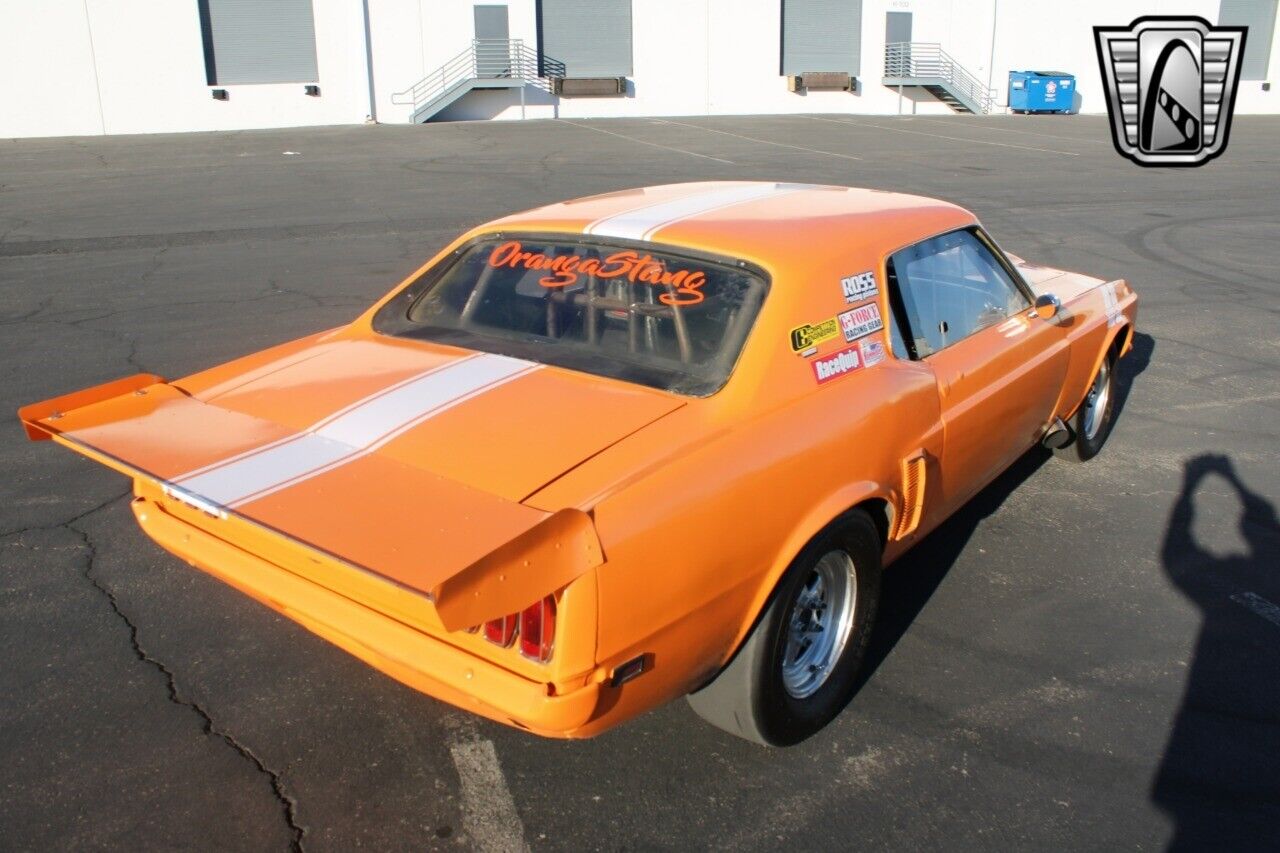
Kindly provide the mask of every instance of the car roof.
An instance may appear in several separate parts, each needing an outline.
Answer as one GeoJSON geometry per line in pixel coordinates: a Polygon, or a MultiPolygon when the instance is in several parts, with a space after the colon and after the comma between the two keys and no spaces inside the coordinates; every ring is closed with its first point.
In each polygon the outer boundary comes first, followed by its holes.
{"type": "Polygon", "coordinates": [[[476,231],[565,232],[618,240],[638,240],[685,247],[752,261],[774,268],[801,260],[821,262],[861,246],[881,254],[931,235],[977,222],[972,213],[956,205],[927,197],[873,189],[810,184],[749,181],[717,181],[658,185],[591,196],[548,205],[492,221],[476,231]]]}

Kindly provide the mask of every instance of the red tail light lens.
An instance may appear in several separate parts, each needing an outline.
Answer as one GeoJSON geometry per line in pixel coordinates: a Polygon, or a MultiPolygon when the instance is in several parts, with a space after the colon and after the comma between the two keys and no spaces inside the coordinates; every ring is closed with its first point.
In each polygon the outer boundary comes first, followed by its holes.
{"type": "Polygon", "coordinates": [[[484,633],[487,640],[500,646],[505,647],[510,646],[516,635],[519,617],[515,614],[507,616],[484,623],[484,633]]]}
{"type": "Polygon", "coordinates": [[[552,656],[555,630],[556,605],[553,595],[548,596],[519,613],[520,625],[519,631],[521,653],[527,657],[542,662],[548,662],[552,656]]]}

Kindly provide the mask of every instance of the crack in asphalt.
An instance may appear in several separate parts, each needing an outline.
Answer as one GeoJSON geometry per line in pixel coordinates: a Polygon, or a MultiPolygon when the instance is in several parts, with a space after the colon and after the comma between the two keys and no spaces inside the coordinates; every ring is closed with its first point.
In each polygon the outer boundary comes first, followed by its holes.
{"type": "Polygon", "coordinates": [[[306,832],[305,828],[298,820],[296,800],[286,792],[281,773],[272,769],[250,748],[230,733],[217,727],[210,713],[196,701],[184,698],[179,690],[174,673],[162,662],[150,655],[140,643],[138,627],[121,608],[115,594],[95,576],[94,571],[97,549],[88,532],[74,523],[107,504],[103,504],[63,524],[50,526],[65,528],[79,537],[86,552],[83,576],[106,600],[114,613],[128,628],[133,652],[138,660],[151,666],[163,675],[166,680],[168,699],[172,703],[189,709],[201,719],[203,734],[221,740],[268,778],[274,796],[280,805],[283,817],[292,837],[290,849],[301,853],[306,832]]]}
{"type": "Polygon", "coordinates": [[[120,494],[116,494],[97,504],[65,520],[56,523],[37,525],[30,525],[5,531],[0,531],[0,539],[14,537],[29,532],[40,530],[55,530],[61,528],[69,528],[77,522],[115,502],[128,495],[131,490],[126,490],[120,494]]]}

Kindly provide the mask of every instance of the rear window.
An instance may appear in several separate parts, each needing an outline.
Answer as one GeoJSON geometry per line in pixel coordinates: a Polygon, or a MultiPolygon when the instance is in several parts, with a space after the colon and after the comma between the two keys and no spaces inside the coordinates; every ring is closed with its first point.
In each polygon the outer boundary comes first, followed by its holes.
{"type": "Polygon", "coordinates": [[[718,390],[728,378],[767,290],[763,275],[740,264],[699,255],[656,251],[649,247],[513,235],[471,243],[422,276],[384,306],[373,319],[379,333],[450,344],[629,381],[679,393],[702,396],[718,390]]]}

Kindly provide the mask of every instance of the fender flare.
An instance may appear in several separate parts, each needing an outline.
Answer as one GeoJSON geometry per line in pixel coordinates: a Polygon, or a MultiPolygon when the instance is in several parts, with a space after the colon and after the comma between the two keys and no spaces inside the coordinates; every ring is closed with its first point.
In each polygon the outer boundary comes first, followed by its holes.
{"type": "MultiPolygon", "coordinates": [[[[795,558],[808,543],[850,511],[871,500],[884,501],[886,508],[887,530],[892,530],[897,501],[896,493],[871,480],[860,480],[844,485],[813,504],[775,554],[767,572],[761,576],[757,590],[747,610],[748,618],[743,620],[716,672],[717,673],[733,659],[762,616],[782,576],[795,558]]],[[[872,517],[878,526],[880,521],[872,517]]]]}
{"type": "MultiPolygon", "coordinates": [[[[1126,356],[1133,346],[1134,330],[1133,323],[1126,317],[1108,332],[1103,345],[1094,359],[1088,374],[1089,382],[1093,380],[1103,361],[1111,352],[1117,340],[1122,334],[1126,337],[1116,358],[1126,356]]],[[[1075,415],[1088,393],[1088,383],[1078,399],[1074,401],[1071,407],[1062,416],[1063,420],[1068,420],[1075,415]]]]}

